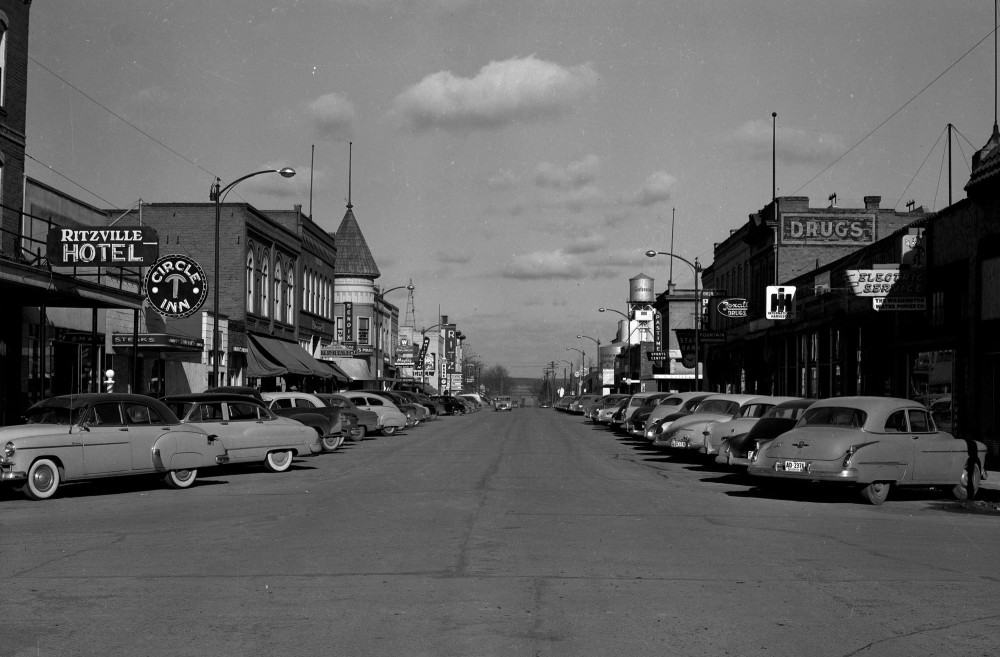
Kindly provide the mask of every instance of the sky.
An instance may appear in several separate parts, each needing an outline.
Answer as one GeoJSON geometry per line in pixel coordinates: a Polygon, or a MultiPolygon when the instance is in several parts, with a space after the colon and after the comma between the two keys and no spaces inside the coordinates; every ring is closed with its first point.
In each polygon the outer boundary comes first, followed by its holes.
{"type": "MultiPolygon", "coordinates": [[[[625,310],[630,278],[645,273],[663,290],[671,259],[645,257],[648,248],[711,264],[714,247],[771,200],[771,194],[806,196],[819,208],[836,192],[839,207],[862,207],[864,195],[881,195],[883,206],[904,210],[908,200],[934,211],[947,205],[945,126],[953,123],[953,200],[963,199],[972,152],[987,142],[995,119],[993,0],[457,0],[90,0],[45,0],[31,4],[26,174],[98,207],[129,207],[139,202],[206,202],[215,176],[225,183],[262,168],[293,166],[296,177],[259,176],[240,184],[228,197],[265,209],[290,209],[299,203],[324,230],[337,230],[350,192],[354,213],[383,275],[375,282],[387,289],[413,282],[416,328],[435,325],[440,310],[467,336],[464,347],[486,366],[502,365],[514,376],[541,376],[547,362],[595,357],[595,340],[612,341],[620,318],[597,307],[625,310]]],[[[672,279],[680,287],[694,287],[691,269],[675,260],[672,279]]],[[[406,290],[387,294],[405,318],[406,290]]]]}

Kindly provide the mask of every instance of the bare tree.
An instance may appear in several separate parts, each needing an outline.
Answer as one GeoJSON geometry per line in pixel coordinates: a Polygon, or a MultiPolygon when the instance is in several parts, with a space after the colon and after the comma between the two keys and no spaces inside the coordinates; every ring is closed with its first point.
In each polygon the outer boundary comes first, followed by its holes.
{"type": "Polygon", "coordinates": [[[494,365],[487,369],[482,374],[481,381],[490,396],[508,394],[511,386],[511,378],[507,369],[501,365],[494,365]]]}

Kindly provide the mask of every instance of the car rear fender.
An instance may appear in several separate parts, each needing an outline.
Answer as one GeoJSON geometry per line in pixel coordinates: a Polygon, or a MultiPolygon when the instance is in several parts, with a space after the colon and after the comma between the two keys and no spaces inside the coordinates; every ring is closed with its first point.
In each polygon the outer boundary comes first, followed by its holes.
{"type": "Polygon", "coordinates": [[[194,469],[213,466],[217,464],[216,458],[225,454],[221,441],[214,440],[205,432],[198,432],[190,430],[179,429],[169,431],[161,435],[154,443],[152,450],[154,469],[162,470],[194,469]]]}

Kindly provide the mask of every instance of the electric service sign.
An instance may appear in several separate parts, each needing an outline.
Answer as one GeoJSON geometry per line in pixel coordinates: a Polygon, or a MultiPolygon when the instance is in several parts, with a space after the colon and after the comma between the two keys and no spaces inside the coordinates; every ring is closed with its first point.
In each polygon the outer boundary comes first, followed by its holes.
{"type": "Polygon", "coordinates": [[[54,227],[47,232],[47,259],[53,266],[86,267],[111,266],[118,267],[147,267],[158,258],[159,250],[159,240],[156,230],[150,227],[128,228],[72,228],[54,227]]]}
{"type": "Polygon", "coordinates": [[[146,297],[151,307],[164,317],[179,318],[187,317],[198,311],[205,302],[208,288],[205,273],[199,264],[187,255],[173,254],[158,259],[149,269],[145,278],[146,297]]]}

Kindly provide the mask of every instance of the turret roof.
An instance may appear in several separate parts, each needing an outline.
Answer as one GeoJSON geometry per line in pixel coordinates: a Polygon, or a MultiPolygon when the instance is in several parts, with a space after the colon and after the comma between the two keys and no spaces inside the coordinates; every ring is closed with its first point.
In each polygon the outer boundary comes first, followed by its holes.
{"type": "Polygon", "coordinates": [[[350,203],[341,223],[335,234],[337,250],[337,254],[334,271],[336,276],[369,278],[373,280],[381,276],[380,272],[353,212],[350,203]]]}

